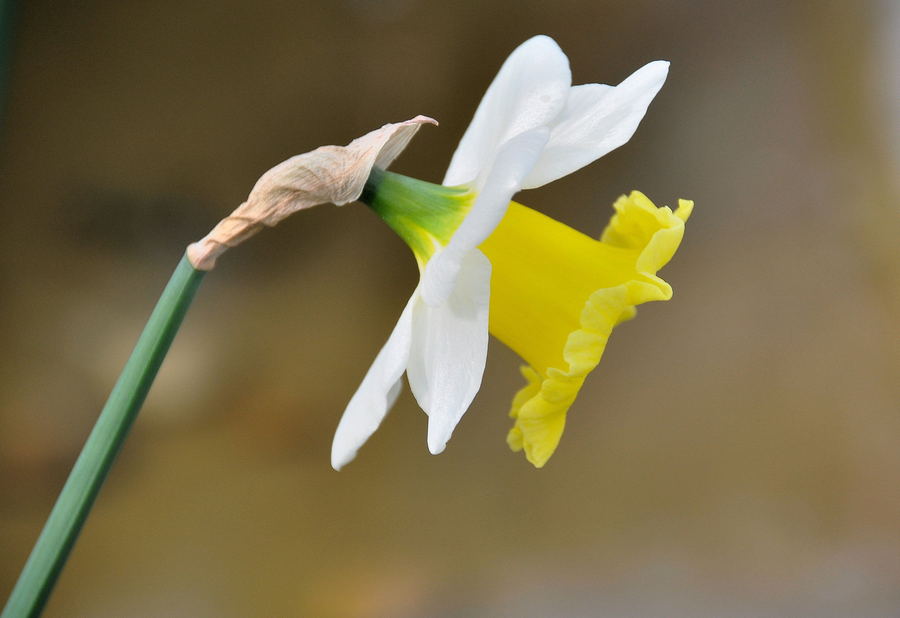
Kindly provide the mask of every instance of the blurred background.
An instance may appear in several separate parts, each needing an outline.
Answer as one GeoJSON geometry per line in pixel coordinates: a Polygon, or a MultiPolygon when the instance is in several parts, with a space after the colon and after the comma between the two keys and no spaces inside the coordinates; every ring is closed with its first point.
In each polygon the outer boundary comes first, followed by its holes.
{"type": "Polygon", "coordinates": [[[676,288],[673,301],[642,306],[637,320],[620,326],[574,407],[559,451],[539,471],[505,447],[508,402],[521,384],[516,355],[493,341],[483,388],[441,457],[427,455],[424,418],[408,391],[355,461],[339,474],[328,465],[331,438],[344,407],[396,321],[419,275],[406,246],[363,205],[303,212],[225,256],[203,286],[48,606],[46,616],[441,616],[900,616],[900,277],[897,167],[900,160],[900,5],[890,0],[802,2],[503,0],[451,3],[412,0],[89,2],[35,0],[6,7],[0,194],[0,333],[6,353],[0,364],[0,598],[6,598],[68,471],[181,251],[242,201],[258,176],[276,162],[324,144],[342,144],[385,123],[427,113],[442,125],[423,128],[393,170],[437,183],[485,88],[511,49],[535,33],[551,34],[569,55],[575,82],[617,83],[650,59],[670,59],[671,74],[631,143],[577,173],[518,199],[591,234],[599,234],[618,194],[640,188],[660,205],[691,197],[697,204],[681,249],[662,275],[676,288]]]}

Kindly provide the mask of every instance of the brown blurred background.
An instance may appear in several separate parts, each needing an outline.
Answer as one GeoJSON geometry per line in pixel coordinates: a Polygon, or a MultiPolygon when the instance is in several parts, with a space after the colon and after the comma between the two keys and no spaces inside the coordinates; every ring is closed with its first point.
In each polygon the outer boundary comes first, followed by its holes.
{"type": "Polygon", "coordinates": [[[670,77],[631,143],[578,173],[519,199],[594,235],[599,233],[617,195],[637,187],[662,205],[687,196],[698,203],[681,250],[663,275],[677,290],[672,302],[644,306],[637,320],[620,327],[574,408],[560,449],[543,471],[506,449],[507,406],[520,381],[516,356],[493,341],[484,386],[443,456],[427,455],[424,417],[408,392],[355,462],[338,474],[329,467],[330,442],[341,412],[389,332],[417,279],[416,266],[403,243],[364,206],[323,207],[298,215],[226,256],[205,282],[50,602],[46,616],[480,616],[900,616],[900,361],[897,185],[900,9],[891,0],[860,2],[479,1],[453,4],[414,0],[91,2],[33,0],[14,10],[0,159],[2,360],[0,381],[0,599],[6,597],[90,427],[180,253],[244,198],[257,177],[274,163],[323,144],[342,144],[372,128],[424,112],[442,121],[421,131],[394,170],[437,182],[482,93],[508,52],[534,33],[551,34],[570,56],[575,82],[616,83],[650,59],[672,60],[670,77]]]}

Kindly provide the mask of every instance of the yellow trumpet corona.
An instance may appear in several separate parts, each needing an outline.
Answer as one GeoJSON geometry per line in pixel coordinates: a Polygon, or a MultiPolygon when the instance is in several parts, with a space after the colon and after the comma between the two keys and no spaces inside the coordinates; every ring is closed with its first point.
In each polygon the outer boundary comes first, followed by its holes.
{"type": "Polygon", "coordinates": [[[481,247],[492,263],[489,331],[528,362],[521,369],[528,384],[515,395],[509,415],[516,420],[506,439],[513,451],[524,450],[528,461],[541,468],[555,451],[564,429],[566,416],[587,375],[598,365],[614,326],[635,316],[637,304],[655,300],[669,300],[673,289],[655,273],[672,258],[683,237],[684,225],[694,204],[682,199],[676,212],[667,207],[657,208],[644,194],[636,191],[615,201],[616,212],[599,241],[527,207],[513,202],[499,226],[481,247]]]}

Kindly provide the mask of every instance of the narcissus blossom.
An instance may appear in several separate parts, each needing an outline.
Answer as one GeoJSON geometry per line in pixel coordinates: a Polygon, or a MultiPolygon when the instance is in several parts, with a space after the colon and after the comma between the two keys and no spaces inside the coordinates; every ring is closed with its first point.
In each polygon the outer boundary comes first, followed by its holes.
{"type": "Polygon", "coordinates": [[[511,414],[515,421],[507,442],[540,468],[559,444],[567,413],[588,373],[598,364],[613,326],[633,316],[637,303],[670,298],[672,289],[655,274],[677,250],[692,203],[682,200],[677,211],[657,207],[637,191],[614,204],[615,214],[599,241],[510,200],[520,190],[538,187],[577,170],[628,141],[667,76],[668,62],[650,62],[615,87],[598,84],[572,86],[568,59],[552,39],[538,35],[513,51],[488,89],[456,151],[441,186],[426,183],[373,167],[360,199],[372,207],[412,248],[422,276],[391,334],[351,400],[339,424],[332,449],[332,465],[337,469],[348,463],[379,425],[398,396],[404,371],[417,401],[428,416],[428,450],[440,453],[480,387],[485,363],[489,331],[524,358],[527,385],[514,397],[511,414]]]}

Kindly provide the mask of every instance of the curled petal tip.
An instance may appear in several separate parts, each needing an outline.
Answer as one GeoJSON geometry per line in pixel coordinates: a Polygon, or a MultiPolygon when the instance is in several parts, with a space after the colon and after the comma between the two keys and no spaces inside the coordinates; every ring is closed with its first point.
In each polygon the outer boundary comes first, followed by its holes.
{"type": "Polygon", "coordinates": [[[433,455],[437,455],[442,453],[446,448],[447,443],[447,439],[443,439],[429,435],[428,442],[428,446],[429,452],[433,455]]]}
{"type": "Polygon", "coordinates": [[[528,39],[518,47],[521,48],[543,46],[552,51],[562,53],[562,51],[557,42],[550,36],[543,34],[538,34],[528,39]]]}
{"type": "Polygon", "coordinates": [[[439,122],[435,119],[424,115],[417,115],[417,116],[401,124],[431,124],[439,127],[439,122]]]}
{"type": "Polygon", "coordinates": [[[357,454],[357,450],[348,450],[346,446],[341,446],[337,444],[332,444],[331,461],[331,465],[334,470],[339,471],[356,457],[357,454]]]}
{"type": "MultiPolygon", "coordinates": [[[[624,81],[628,82],[628,79],[635,81],[639,78],[646,79],[649,75],[651,80],[659,80],[661,86],[667,77],[670,66],[670,62],[665,60],[656,60],[648,63],[636,71],[628,78],[624,81]]],[[[654,88],[649,84],[644,87],[654,88]]]]}
{"type": "Polygon", "coordinates": [[[332,468],[336,471],[340,471],[345,465],[351,461],[353,457],[347,458],[339,458],[332,454],[331,463],[332,468]]]}

